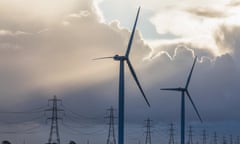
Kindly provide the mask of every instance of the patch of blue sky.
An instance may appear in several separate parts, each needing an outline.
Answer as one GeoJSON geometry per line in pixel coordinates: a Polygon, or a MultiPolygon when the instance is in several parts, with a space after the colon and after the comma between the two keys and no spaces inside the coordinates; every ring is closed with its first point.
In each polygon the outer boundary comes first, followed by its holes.
{"type": "MultiPolygon", "coordinates": [[[[128,28],[129,30],[132,29],[133,24],[137,10],[137,5],[136,8],[131,5],[127,5],[124,3],[113,1],[106,0],[98,4],[100,10],[101,10],[105,20],[108,23],[114,20],[118,20],[120,22],[120,26],[128,28]]],[[[173,39],[178,38],[178,37],[170,33],[160,34],[157,31],[155,26],[150,22],[150,18],[152,17],[154,13],[151,11],[146,9],[142,9],[140,13],[140,17],[137,28],[138,29],[141,31],[143,38],[149,40],[168,39],[173,39]]]]}

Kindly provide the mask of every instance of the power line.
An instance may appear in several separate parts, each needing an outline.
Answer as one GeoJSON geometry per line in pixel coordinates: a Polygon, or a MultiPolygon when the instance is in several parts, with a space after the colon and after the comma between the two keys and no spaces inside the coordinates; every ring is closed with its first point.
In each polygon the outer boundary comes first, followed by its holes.
{"type": "Polygon", "coordinates": [[[63,123],[63,126],[70,131],[75,132],[77,132],[75,134],[91,135],[101,134],[101,135],[106,133],[105,129],[100,129],[90,132],[86,132],[78,131],[80,130],[75,127],[70,126],[65,123],[63,123]]]}
{"type": "Polygon", "coordinates": [[[74,116],[80,118],[81,121],[83,119],[87,119],[90,120],[88,119],[93,120],[99,120],[100,117],[99,116],[93,117],[86,116],[78,113],[76,112],[75,112],[69,108],[62,104],[61,106],[65,109],[65,111],[71,112],[70,113],[74,116]]]}
{"type": "Polygon", "coordinates": [[[44,108],[45,109],[47,105],[39,107],[38,107],[28,111],[0,111],[0,114],[31,114],[44,112],[44,108]]]}
{"type": "Polygon", "coordinates": [[[34,132],[32,131],[38,129],[41,127],[40,123],[39,125],[32,127],[26,128],[28,129],[24,129],[20,128],[22,129],[15,131],[0,131],[1,134],[25,134],[30,132],[34,132]]]}

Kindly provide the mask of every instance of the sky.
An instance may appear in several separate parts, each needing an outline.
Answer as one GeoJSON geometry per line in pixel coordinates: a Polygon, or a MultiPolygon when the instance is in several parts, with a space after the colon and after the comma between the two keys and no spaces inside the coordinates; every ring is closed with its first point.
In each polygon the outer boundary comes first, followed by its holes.
{"type": "Polygon", "coordinates": [[[153,143],[163,143],[168,141],[168,135],[169,123],[174,122],[176,129],[176,140],[179,144],[180,104],[180,93],[174,92],[160,91],[160,88],[184,86],[195,56],[199,56],[189,86],[189,91],[203,119],[203,123],[199,122],[190,101],[186,100],[186,126],[192,125],[194,129],[195,141],[201,141],[201,134],[203,129],[207,129],[209,142],[211,142],[214,130],[218,133],[219,137],[232,135],[235,137],[239,135],[240,121],[239,107],[240,63],[239,37],[240,29],[240,0],[204,0],[200,1],[186,0],[179,1],[175,0],[164,1],[142,0],[47,0],[0,0],[0,107],[0,140],[7,139],[15,143],[47,143],[50,127],[50,122],[45,120],[50,116],[49,112],[42,112],[50,107],[47,101],[55,95],[63,102],[58,106],[66,111],[59,115],[64,119],[59,124],[62,143],[67,143],[71,140],[81,143],[93,143],[106,142],[107,136],[107,119],[103,119],[109,113],[105,110],[112,106],[116,109],[115,113],[117,117],[118,97],[118,86],[119,64],[111,60],[92,61],[95,57],[112,56],[116,54],[124,54],[126,49],[138,7],[141,6],[140,15],[130,55],[131,60],[142,86],[151,105],[149,109],[127,68],[125,70],[126,75],[125,79],[126,137],[126,143],[144,143],[145,133],[144,122],[149,116],[153,121],[153,143]],[[24,113],[10,113],[12,112],[26,112],[24,113]]]}

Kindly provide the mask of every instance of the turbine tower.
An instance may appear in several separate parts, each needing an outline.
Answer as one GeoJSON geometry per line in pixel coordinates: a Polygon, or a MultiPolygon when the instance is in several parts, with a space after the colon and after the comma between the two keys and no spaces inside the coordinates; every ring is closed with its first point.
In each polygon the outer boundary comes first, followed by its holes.
{"type": "Polygon", "coordinates": [[[201,122],[202,122],[202,120],[196,106],[195,105],[189,93],[188,88],[192,74],[197,58],[198,57],[195,57],[194,62],[193,64],[187,80],[186,84],[184,88],[181,87],[177,88],[163,88],[160,90],[172,91],[176,91],[181,92],[181,144],[185,144],[185,95],[186,93],[190,101],[193,106],[194,109],[197,114],[197,115],[201,122]]]}
{"type": "Polygon", "coordinates": [[[133,28],[131,34],[128,44],[126,52],[124,56],[117,55],[110,57],[103,57],[94,59],[94,60],[107,59],[111,58],[116,61],[118,61],[120,62],[119,81],[119,98],[118,111],[119,109],[118,118],[118,144],[124,144],[124,91],[124,66],[125,62],[126,62],[133,77],[145,100],[149,107],[150,107],[150,105],[141,86],[134,69],[129,58],[129,56],[132,44],[134,37],[134,35],[138,19],[140,10],[140,8],[139,6],[137,13],[137,14],[133,28]]]}

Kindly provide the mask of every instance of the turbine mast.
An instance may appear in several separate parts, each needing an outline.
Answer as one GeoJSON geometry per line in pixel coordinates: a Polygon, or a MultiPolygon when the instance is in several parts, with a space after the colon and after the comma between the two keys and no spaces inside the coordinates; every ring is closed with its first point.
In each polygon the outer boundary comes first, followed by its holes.
{"type": "Polygon", "coordinates": [[[119,108],[118,108],[119,110],[118,115],[119,119],[118,124],[118,144],[124,144],[124,62],[122,59],[120,62],[120,69],[119,84],[119,106],[118,104],[119,108]]]}

